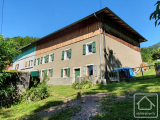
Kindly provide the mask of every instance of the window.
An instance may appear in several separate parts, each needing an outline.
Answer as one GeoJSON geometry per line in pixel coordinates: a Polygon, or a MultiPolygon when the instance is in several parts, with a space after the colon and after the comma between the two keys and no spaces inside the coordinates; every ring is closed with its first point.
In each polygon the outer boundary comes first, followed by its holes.
{"type": "Polygon", "coordinates": [[[93,75],[93,65],[89,65],[91,66],[87,66],[87,76],[93,75]]]}
{"type": "Polygon", "coordinates": [[[89,55],[96,52],[96,42],[90,42],[83,45],[83,55],[89,55]]]}
{"type": "Polygon", "coordinates": [[[48,69],[48,71],[47,76],[52,77],[53,71],[53,69],[48,69]]]}
{"type": "Polygon", "coordinates": [[[61,69],[61,77],[65,77],[63,78],[67,77],[70,77],[70,68],[65,68],[61,69]]]}
{"type": "Polygon", "coordinates": [[[29,60],[28,67],[30,67],[30,62],[29,60]]]}
{"type": "Polygon", "coordinates": [[[49,62],[55,61],[54,60],[54,54],[49,54],[49,62]]]}
{"type": "Polygon", "coordinates": [[[68,69],[64,69],[64,77],[67,77],[68,73],[68,69]]]}
{"type": "Polygon", "coordinates": [[[39,59],[40,58],[36,59],[36,65],[39,65],[39,59]]]}
{"type": "Polygon", "coordinates": [[[16,64],[15,69],[16,70],[20,69],[19,68],[19,64],[16,64]]]}
{"type": "Polygon", "coordinates": [[[69,58],[69,50],[65,50],[67,51],[64,51],[64,60],[68,60],[69,58]]]}
{"type": "Polygon", "coordinates": [[[92,54],[92,42],[91,44],[87,44],[86,47],[86,53],[90,54],[91,52],[92,54]]]}
{"type": "Polygon", "coordinates": [[[42,74],[41,77],[44,77],[45,73],[45,70],[42,70],[42,74]]]}
{"type": "Polygon", "coordinates": [[[25,62],[25,67],[27,67],[28,63],[28,61],[25,62]]]}
{"type": "Polygon", "coordinates": [[[30,66],[33,66],[33,60],[30,61],[30,66]]]}
{"type": "Polygon", "coordinates": [[[43,56],[42,60],[42,64],[46,63],[45,62],[45,56],[43,56]]]}
{"type": "Polygon", "coordinates": [[[67,60],[71,58],[71,49],[66,49],[68,50],[62,51],[62,60],[67,60]]]}

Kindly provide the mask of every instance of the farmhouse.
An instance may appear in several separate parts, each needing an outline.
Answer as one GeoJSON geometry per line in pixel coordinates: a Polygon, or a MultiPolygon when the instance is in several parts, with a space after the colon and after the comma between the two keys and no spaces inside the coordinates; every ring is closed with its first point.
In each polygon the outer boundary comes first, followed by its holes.
{"type": "MultiPolygon", "coordinates": [[[[35,65],[34,67],[34,71],[39,71],[39,77],[42,79],[45,73],[50,76],[50,80],[47,84],[53,84],[58,85],[62,84],[64,85],[68,85],[72,84],[77,76],[83,77],[88,76],[92,76],[94,82],[101,79],[105,79],[107,75],[107,71],[113,70],[114,68],[127,67],[139,67],[142,62],[140,47],[140,43],[147,40],[137,32],[126,23],[108,8],[104,8],[72,24],[65,27],[42,38],[30,44],[32,45],[36,45],[35,57],[34,61],[35,65]]],[[[22,60],[24,65],[27,58],[22,60]]],[[[29,44],[26,48],[30,47],[29,44]]],[[[18,64],[18,62],[15,63],[18,64]]],[[[20,69],[20,63],[19,66],[20,69]]],[[[23,70],[22,69],[17,70],[23,70]]]]}
{"type": "Polygon", "coordinates": [[[24,47],[19,50],[21,50],[21,54],[14,60],[13,60],[14,62],[11,67],[12,70],[16,70],[21,71],[29,72],[34,70],[34,64],[35,54],[36,48],[36,44],[30,44],[26,46],[24,46],[24,47]]]}

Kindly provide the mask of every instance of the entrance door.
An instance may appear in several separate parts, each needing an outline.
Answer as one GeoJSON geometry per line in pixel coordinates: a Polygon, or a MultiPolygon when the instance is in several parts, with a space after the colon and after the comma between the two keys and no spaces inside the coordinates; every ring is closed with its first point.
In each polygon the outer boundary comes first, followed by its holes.
{"type": "Polygon", "coordinates": [[[75,69],[75,79],[76,81],[76,77],[79,76],[80,76],[80,69],[75,69]]]}

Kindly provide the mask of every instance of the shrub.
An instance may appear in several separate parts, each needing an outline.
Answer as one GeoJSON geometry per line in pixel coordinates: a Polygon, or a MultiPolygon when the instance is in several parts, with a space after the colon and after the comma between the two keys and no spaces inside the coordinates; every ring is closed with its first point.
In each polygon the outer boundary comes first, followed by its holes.
{"type": "Polygon", "coordinates": [[[76,89],[85,89],[90,88],[94,85],[88,80],[84,80],[80,83],[73,83],[73,85],[72,86],[76,89]]]}
{"type": "MultiPolygon", "coordinates": [[[[48,88],[47,83],[49,79],[47,76],[45,77],[44,77],[42,82],[40,83],[35,87],[31,87],[30,89],[28,88],[25,93],[23,93],[21,97],[22,97],[22,101],[28,100],[29,97],[30,101],[38,101],[46,98],[49,97],[50,93],[48,88]]],[[[36,84],[35,82],[34,84],[36,84]]]]}

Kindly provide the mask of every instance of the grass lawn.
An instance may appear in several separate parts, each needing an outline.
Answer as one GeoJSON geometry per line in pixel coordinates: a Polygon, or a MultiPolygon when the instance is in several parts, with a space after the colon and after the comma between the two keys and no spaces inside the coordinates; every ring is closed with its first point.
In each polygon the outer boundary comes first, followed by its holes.
{"type": "MultiPolygon", "coordinates": [[[[152,69],[150,69],[146,71],[143,71],[144,80],[145,79],[155,78],[156,77],[156,73],[154,68],[152,69]]],[[[142,72],[140,72],[136,75],[137,76],[130,79],[132,80],[138,80],[143,79],[142,74],[142,72]]]]}
{"type": "MultiPolygon", "coordinates": [[[[131,91],[146,92],[160,92],[160,78],[153,78],[155,79],[143,80],[136,80],[129,82],[125,82],[111,83],[106,85],[108,86],[98,85],[94,86],[93,88],[80,90],[76,90],[71,86],[65,86],[55,85],[49,86],[49,88],[51,92],[51,96],[48,98],[40,101],[34,102],[25,102],[17,105],[13,105],[13,106],[7,109],[4,108],[0,110],[0,119],[18,119],[22,117],[27,116],[39,111],[56,105],[63,104],[63,102],[59,100],[69,97],[71,98],[69,99],[75,99],[77,95],[78,92],[81,91],[83,95],[84,94],[94,94],[100,92],[108,92],[110,96],[118,97],[118,96],[127,94],[131,91]]],[[[116,109],[121,111],[121,108],[118,108],[116,109]]],[[[127,109],[129,108],[125,108],[125,105],[124,108],[127,109]]],[[[132,105],[131,108],[133,108],[132,105]]],[[[53,118],[55,117],[54,115],[53,118]]]]}

